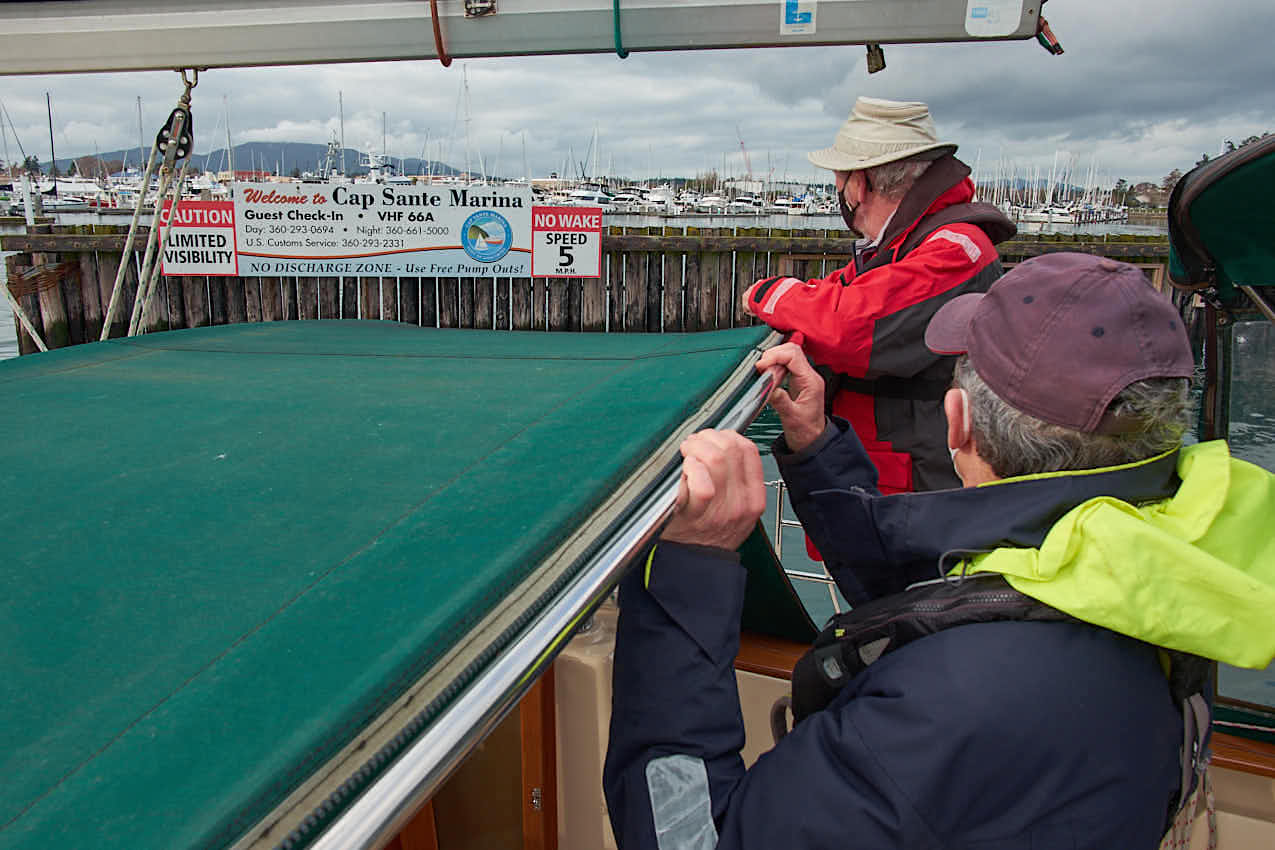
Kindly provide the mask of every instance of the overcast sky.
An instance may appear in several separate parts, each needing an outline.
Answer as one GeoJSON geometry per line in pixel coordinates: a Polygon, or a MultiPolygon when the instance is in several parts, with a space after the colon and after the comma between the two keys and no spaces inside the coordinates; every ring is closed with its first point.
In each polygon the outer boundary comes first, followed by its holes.
{"type": "MultiPolygon", "coordinates": [[[[381,150],[382,112],[388,115],[388,149],[393,156],[420,156],[429,137],[427,155],[465,167],[465,109],[460,104],[462,66],[468,68],[470,148],[476,170],[480,151],[489,173],[521,176],[523,142],[532,177],[561,169],[570,152],[582,161],[597,128],[601,171],[626,176],[689,176],[712,169],[742,174],[741,135],[755,174],[799,180],[815,176],[804,152],[829,144],[857,94],[929,102],[942,136],[961,145],[958,155],[989,177],[999,159],[1024,177],[1033,166],[1047,173],[1057,154],[1082,179],[1093,158],[1108,179],[1158,180],[1173,168],[1188,170],[1203,153],[1216,154],[1224,141],[1275,130],[1275,3],[1270,0],[1050,0],[1043,11],[1066,52],[1052,57],[1034,41],[885,47],[887,69],[868,76],[861,46],[640,54],[458,60],[446,69],[433,61],[207,71],[193,95],[198,152],[224,147],[223,95],[234,140],[325,143],[338,125],[338,92],[343,92],[346,147],[381,150]]],[[[58,158],[137,145],[136,97],[141,95],[147,146],[180,92],[176,73],[0,77],[0,95],[27,153],[50,156],[44,93],[51,92],[58,158]]]]}

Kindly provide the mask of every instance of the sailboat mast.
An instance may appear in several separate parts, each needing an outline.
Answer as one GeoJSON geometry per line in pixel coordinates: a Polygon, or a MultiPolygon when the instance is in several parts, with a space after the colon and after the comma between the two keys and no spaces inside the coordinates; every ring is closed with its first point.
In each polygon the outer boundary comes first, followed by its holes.
{"type": "Polygon", "coordinates": [[[223,94],[223,106],[225,113],[226,137],[227,153],[230,173],[232,183],[235,178],[235,171],[233,147],[231,140],[231,132],[229,124],[228,102],[226,96],[223,94]]]}
{"type": "MultiPolygon", "coordinates": [[[[0,143],[3,147],[4,161],[10,178],[12,178],[14,171],[13,162],[10,158],[7,146],[7,133],[4,128],[4,121],[0,117],[0,143]]],[[[2,104],[0,104],[0,113],[3,109],[2,104]]],[[[525,148],[524,150],[524,160],[525,158],[525,148]]]]}
{"type": "Polygon", "coordinates": [[[46,91],[46,101],[48,112],[48,120],[51,154],[51,160],[50,169],[53,180],[53,196],[57,198],[57,184],[56,179],[57,175],[56,158],[54,147],[54,139],[52,118],[51,111],[51,95],[46,91]]]}
{"type": "Polygon", "coordinates": [[[341,156],[341,175],[343,176],[347,173],[346,152],[344,134],[343,105],[343,92],[339,91],[338,95],[339,103],[339,116],[340,134],[341,156]]]}
{"type": "Polygon", "coordinates": [[[146,154],[144,144],[144,134],[142,114],[142,100],[140,96],[136,96],[139,138],[139,174],[145,171],[146,165],[146,154]]]}
{"type": "Polygon", "coordinates": [[[471,138],[471,123],[472,119],[470,105],[470,100],[466,65],[462,68],[463,74],[463,99],[465,114],[465,164],[466,180],[472,183],[471,168],[470,150],[471,138]]]}

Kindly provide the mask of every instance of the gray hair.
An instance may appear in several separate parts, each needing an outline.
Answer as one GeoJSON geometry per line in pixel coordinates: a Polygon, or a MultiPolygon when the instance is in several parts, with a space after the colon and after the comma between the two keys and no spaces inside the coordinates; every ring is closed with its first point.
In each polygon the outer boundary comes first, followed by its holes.
{"type": "Polygon", "coordinates": [[[873,191],[884,198],[891,201],[901,199],[932,163],[932,159],[907,158],[871,168],[865,169],[873,191]]]}
{"type": "Polygon", "coordinates": [[[978,445],[978,454],[1000,478],[1069,470],[1092,469],[1145,460],[1178,446],[1190,423],[1189,380],[1184,378],[1155,378],[1134,382],[1118,394],[1107,408],[1110,413],[1142,422],[1142,427],[1127,433],[1108,435],[1083,432],[1045,422],[1016,409],[995,394],[969,364],[968,355],[958,358],[954,373],[954,386],[968,393],[972,429],[978,445]]]}

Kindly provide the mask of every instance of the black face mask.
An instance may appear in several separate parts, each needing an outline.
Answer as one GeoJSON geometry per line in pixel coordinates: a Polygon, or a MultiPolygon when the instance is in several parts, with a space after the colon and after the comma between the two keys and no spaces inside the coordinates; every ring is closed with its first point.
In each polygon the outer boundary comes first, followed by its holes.
{"type": "Polygon", "coordinates": [[[844,222],[849,230],[857,232],[853,222],[854,216],[857,210],[858,206],[852,207],[845,201],[844,193],[838,193],[839,200],[840,212],[844,222]]]}
{"type": "MultiPolygon", "coordinates": [[[[839,204],[841,215],[848,229],[854,232],[859,232],[853,223],[854,216],[862,202],[852,207],[845,201],[844,190],[844,184],[838,194],[839,204]]],[[[864,178],[865,191],[871,191],[871,186],[867,173],[865,171],[864,178]]]]}

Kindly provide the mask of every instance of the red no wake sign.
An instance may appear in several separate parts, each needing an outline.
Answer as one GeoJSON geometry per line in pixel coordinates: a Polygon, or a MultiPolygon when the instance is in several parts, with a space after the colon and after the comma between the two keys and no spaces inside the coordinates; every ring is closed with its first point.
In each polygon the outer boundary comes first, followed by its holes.
{"type": "Polygon", "coordinates": [[[601,243],[602,209],[595,207],[565,207],[533,206],[532,211],[532,275],[536,277],[573,277],[596,278],[601,276],[601,243]]]}

